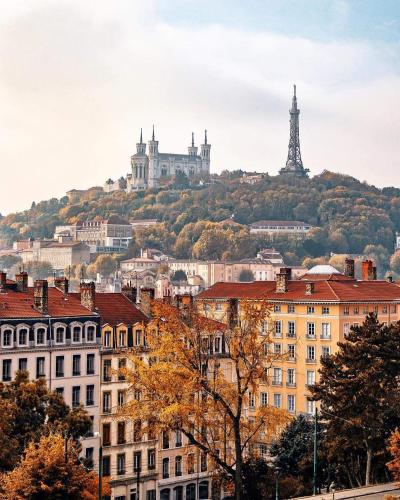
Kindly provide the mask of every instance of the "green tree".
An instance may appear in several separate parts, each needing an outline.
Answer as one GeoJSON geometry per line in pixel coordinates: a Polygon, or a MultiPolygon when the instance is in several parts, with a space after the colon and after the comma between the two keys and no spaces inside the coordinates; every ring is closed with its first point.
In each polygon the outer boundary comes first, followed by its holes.
{"type": "Polygon", "coordinates": [[[22,261],[21,257],[10,254],[11,255],[4,255],[0,257],[0,268],[3,269],[7,269],[7,270],[21,263],[22,261]]]}
{"type": "Polygon", "coordinates": [[[108,254],[100,254],[96,259],[94,263],[94,268],[96,272],[103,276],[107,277],[113,274],[117,268],[117,260],[112,256],[108,254]]]}
{"type": "Polygon", "coordinates": [[[378,481],[384,477],[387,454],[385,442],[400,423],[400,389],[398,381],[400,374],[400,324],[386,326],[379,323],[375,315],[370,313],[362,325],[353,327],[344,342],[337,343],[339,349],[336,354],[321,359],[320,382],[310,388],[315,399],[320,401],[322,413],[327,425],[326,442],[329,456],[340,464],[344,473],[344,479],[351,486],[355,485],[370,484],[372,480],[378,481]]]}
{"type": "Polygon", "coordinates": [[[247,282],[254,281],[254,274],[251,270],[245,269],[244,269],[240,272],[239,277],[239,281],[242,282],[247,282]]]}
{"type": "Polygon", "coordinates": [[[54,272],[51,263],[43,261],[35,262],[37,261],[30,261],[25,264],[25,269],[31,277],[35,280],[43,279],[47,279],[48,277],[52,276],[53,272],[54,272]]]}
{"type": "Polygon", "coordinates": [[[175,271],[171,278],[172,281],[187,281],[187,276],[184,270],[178,270],[176,271],[175,271]]]}
{"type": "Polygon", "coordinates": [[[395,274],[399,275],[400,273],[400,253],[396,253],[392,255],[390,259],[390,270],[394,272],[395,274]]]}

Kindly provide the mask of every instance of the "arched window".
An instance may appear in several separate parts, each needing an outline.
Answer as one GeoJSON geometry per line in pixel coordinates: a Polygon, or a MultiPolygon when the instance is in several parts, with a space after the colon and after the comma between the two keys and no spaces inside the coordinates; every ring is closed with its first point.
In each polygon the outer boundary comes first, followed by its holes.
{"type": "Polygon", "coordinates": [[[186,486],[186,500],[196,500],[196,487],[195,483],[191,483],[186,486]]]}
{"type": "Polygon", "coordinates": [[[5,347],[12,347],[13,345],[13,330],[10,328],[4,328],[3,331],[3,337],[2,346],[5,347]]]}
{"type": "Polygon", "coordinates": [[[161,489],[160,496],[160,500],[170,500],[170,489],[166,488],[162,490],[161,489]]]}
{"type": "Polygon", "coordinates": [[[203,481],[199,483],[199,499],[201,500],[208,499],[209,497],[208,492],[209,488],[208,481],[203,481]]]}
{"type": "Polygon", "coordinates": [[[55,343],[57,344],[61,344],[65,343],[65,337],[66,325],[64,325],[59,323],[54,325],[54,335],[55,343]]]}
{"type": "Polygon", "coordinates": [[[173,500],[183,500],[183,486],[176,486],[173,491],[174,493],[173,500]]]}
{"type": "Polygon", "coordinates": [[[81,342],[82,332],[82,326],[74,324],[76,325],[72,326],[72,342],[75,343],[79,343],[81,342]]]}
{"type": "Polygon", "coordinates": [[[28,344],[29,331],[27,327],[23,326],[24,327],[18,327],[17,329],[17,333],[18,345],[21,346],[27,346],[28,344]]]}
{"type": "Polygon", "coordinates": [[[40,325],[40,324],[34,326],[35,333],[35,337],[36,345],[44,345],[46,342],[46,337],[47,327],[44,325],[40,325]]]}
{"type": "Polygon", "coordinates": [[[95,342],[96,338],[96,325],[92,324],[87,324],[86,327],[86,342],[95,342]]]}
{"type": "Polygon", "coordinates": [[[175,476],[181,476],[182,474],[182,457],[180,456],[176,456],[175,459],[175,476]]]}

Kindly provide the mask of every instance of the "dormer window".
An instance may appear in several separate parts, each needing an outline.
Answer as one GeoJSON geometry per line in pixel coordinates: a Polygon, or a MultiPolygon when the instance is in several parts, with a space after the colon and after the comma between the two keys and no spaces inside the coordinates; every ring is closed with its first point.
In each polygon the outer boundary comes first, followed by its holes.
{"type": "Polygon", "coordinates": [[[96,327],[93,325],[88,325],[86,328],[86,341],[89,342],[94,342],[95,340],[96,327]]]}
{"type": "Polygon", "coordinates": [[[40,327],[36,327],[35,335],[36,345],[43,345],[45,344],[46,336],[46,328],[41,326],[40,327]]]}
{"type": "Polygon", "coordinates": [[[63,326],[57,326],[55,329],[55,343],[58,344],[64,344],[65,342],[65,327],[63,326]]]}
{"type": "Polygon", "coordinates": [[[119,333],[119,346],[122,347],[126,347],[126,330],[120,330],[119,333]]]}
{"type": "Polygon", "coordinates": [[[75,343],[81,343],[82,329],[82,327],[77,325],[72,327],[72,342],[75,343]]]}
{"type": "Polygon", "coordinates": [[[107,347],[111,347],[111,332],[112,331],[108,330],[104,332],[104,340],[103,338],[104,346],[107,347]]]}
{"type": "Polygon", "coordinates": [[[19,329],[18,330],[18,337],[17,335],[18,341],[18,345],[21,346],[27,346],[28,342],[28,329],[24,327],[19,329]]]}
{"type": "Polygon", "coordinates": [[[13,345],[13,330],[10,328],[5,328],[3,331],[3,337],[2,346],[5,347],[12,347],[13,345]]]}

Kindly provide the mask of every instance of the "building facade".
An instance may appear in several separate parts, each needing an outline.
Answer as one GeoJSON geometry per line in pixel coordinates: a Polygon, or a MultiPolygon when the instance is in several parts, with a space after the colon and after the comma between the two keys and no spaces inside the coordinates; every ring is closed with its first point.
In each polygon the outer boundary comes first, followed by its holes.
{"type": "Polygon", "coordinates": [[[82,242],[68,241],[30,240],[29,245],[20,251],[18,251],[18,255],[22,258],[23,263],[32,262],[49,262],[55,271],[60,272],[70,266],[77,264],[88,264],[90,261],[90,250],[89,246],[82,242]]]}
{"type": "Polygon", "coordinates": [[[312,225],[299,221],[290,221],[268,220],[262,220],[252,223],[250,226],[250,234],[265,234],[270,236],[279,235],[288,235],[303,238],[307,236],[308,232],[312,229],[312,225]]]}
{"type": "MultiPolygon", "coordinates": [[[[152,137],[148,144],[148,154],[146,151],[146,145],[143,140],[142,130],[139,141],[136,145],[136,152],[131,158],[131,171],[126,178],[126,191],[128,192],[153,188],[157,187],[162,179],[166,179],[174,176],[179,172],[184,173],[188,178],[192,178],[196,176],[208,176],[210,171],[210,152],[211,146],[208,142],[207,137],[207,131],[205,131],[204,141],[200,148],[200,155],[198,149],[194,142],[194,135],[192,132],[192,141],[187,154],[169,153],[163,153],[159,152],[159,142],[155,139],[154,126],[153,129],[152,137]]],[[[110,192],[122,189],[120,180],[115,182],[108,180],[104,186],[104,192],[110,192]]]]}

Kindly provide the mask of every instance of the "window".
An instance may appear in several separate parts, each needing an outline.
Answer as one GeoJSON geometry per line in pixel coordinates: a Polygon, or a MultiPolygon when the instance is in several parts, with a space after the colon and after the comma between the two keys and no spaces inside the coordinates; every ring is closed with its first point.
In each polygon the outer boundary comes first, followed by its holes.
{"type": "Polygon", "coordinates": [[[125,439],[125,422],[123,421],[121,421],[117,423],[117,444],[124,444],[126,440],[125,439]]]}
{"type": "Polygon", "coordinates": [[[208,481],[201,481],[199,484],[199,500],[205,500],[209,498],[208,493],[208,481]]]}
{"type": "Polygon", "coordinates": [[[282,383],[282,369],[280,368],[273,368],[273,377],[272,384],[275,385],[281,385],[282,383]]]}
{"type": "Polygon", "coordinates": [[[221,311],[222,309],[222,304],[220,303],[216,303],[215,308],[217,311],[221,311]]]}
{"type": "Polygon", "coordinates": [[[260,395],[260,405],[263,406],[267,406],[268,404],[268,393],[264,392],[261,392],[260,395]]]}
{"type": "Polygon", "coordinates": [[[142,424],[140,419],[136,419],[134,423],[134,427],[133,438],[135,442],[138,442],[142,440],[142,424]]]}
{"type": "Polygon", "coordinates": [[[314,306],[307,306],[307,314],[314,314],[315,311],[314,306]]]}
{"type": "Polygon", "coordinates": [[[394,304],[390,306],[390,312],[392,313],[396,313],[397,311],[397,306],[394,304]]]}
{"type": "Polygon", "coordinates": [[[152,489],[154,490],[147,490],[146,495],[146,500],[156,500],[156,490],[152,489]]]}
{"type": "Polygon", "coordinates": [[[281,394],[274,394],[274,407],[279,408],[281,408],[281,394]]]}
{"type": "Polygon", "coordinates": [[[330,339],[331,335],[330,327],[330,323],[322,323],[321,330],[321,338],[324,339],[330,339]]]}
{"type": "Polygon", "coordinates": [[[368,314],[369,310],[368,305],[364,305],[363,308],[363,314],[366,315],[368,314]]]}
{"type": "Polygon", "coordinates": [[[307,386],[311,386],[315,384],[315,371],[313,371],[307,370],[306,377],[306,382],[307,386]]]}
{"type": "Polygon", "coordinates": [[[94,342],[95,340],[95,332],[96,330],[94,325],[88,325],[86,329],[86,338],[87,342],[94,342]]]}
{"type": "Polygon", "coordinates": [[[135,333],[135,345],[137,346],[141,346],[142,344],[142,330],[136,330],[135,333]]]}
{"type": "Polygon", "coordinates": [[[322,346],[321,351],[321,357],[325,358],[329,356],[330,354],[330,346],[322,346]]]}
{"type": "Polygon", "coordinates": [[[148,440],[153,440],[157,438],[155,423],[154,419],[149,419],[148,424],[148,433],[147,431],[148,436],[148,440]]]}
{"type": "Polygon", "coordinates": [[[126,330],[121,330],[118,332],[119,346],[120,347],[126,347],[126,330]]]}
{"type": "Polygon", "coordinates": [[[287,398],[287,410],[290,412],[295,412],[295,395],[288,395],[287,398]]]}
{"type": "Polygon", "coordinates": [[[72,388],[72,406],[75,407],[79,406],[80,402],[80,386],[75,386],[73,387],[72,388]]]}
{"type": "Polygon", "coordinates": [[[103,456],[102,472],[104,477],[110,476],[111,463],[110,456],[103,456]]]}
{"type": "Polygon", "coordinates": [[[308,322],[307,325],[307,337],[310,338],[315,338],[315,323],[311,322],[308,322]]]}
{"type": "Polygon", "coordinates": [[[64,377],[64,356],[56,356],[56,377],[64,377]]]}
{"type": "Polygon", "coordinates": [[[288,321],[288,337],[290,338],[294,338],[296,335],[295,322],[293,321],[288,321]]]}
{"type": "Polygon", "coordinates": [[[353,313],[354,315],[358,315],[359,313],[359,307],[357,306],[356,305],[353,309],[353,313]]]}
{"type": "Polygon", "coordinates": [[[378,306],[374,306],[374,314],[378,315],[378,306]]]}
{"type": "Polygon", "coordinates": [[[325,315],[329,315],[330,311],[330,308],[326,306],[323,306],[322,309],[322,314],[325,315]]]}
{"type": "Polygon", "coordinates": [[[274,354],[280,355],[282,352],[282,347],[281,343],[274,343],[274,354]]]}
{"type": "Polygon", "coordinates": [[[85,456],[86,466],[90,468],[93,468],[93,463],[94,449],[93,447],[89,447],[85,449],[85,456]]]}
{"type": "Polygon", "coordinates": [[[21,346],[26,346],[28,342],[28,331],[26,328],[22,328],[18,330],[18,345],[21,346]]]}
{"type": "Polygon", "coordinates": [[[177,476],[181,476],[182,474],[182,457],[180,456],[176,456],[175,459],[175,475],[177,476]]]}
{"type": "Polygon", "coordinates": [[[10,381],[11,379],[11,374],[12,360],[10,359],[5,359],[3,360],[2,375],[2,380],[5,381],[10,381]]]}
{"type": "Polygon", "coordinates": [[[3,347],[12,347],[13,343],[13,331],[10,329],[5,329],[3,332],[3,347]]]}
{"type": "Polygon", "coordinates": [[[220,337],[216,337],[214,341],[214,352],[217,353],[221,353],[221,339],[220,337]]]}
{"type": "Polygon", "coordinates": [[[64,396],[64,389],[63,387],[59,387],[55,389],[56,394],[62,397],[64,396]]]}
{"type": "Polygon", "coordinates": [[[72,330],[72,342],[75,343],[80,343],[81,341],[81,333],[82,329],[81,326],[74,326],[72,330]]]}
{"type": "Polygon", "coordinates": [[[123,381],[125,380],[125,376],[124,371],[126,368],[126,358],[119,358],[118,363],[118,371],[119,369],[118,375],[118,379],[119,381],[123,381]]]}
{"type": "Polygon", "coordinates": [[[117,455],[117,475],[124,475],[125,473],[125,453],[121,453],[117,455]]]}
{"type": "Polygon", "coordinates": [[[343,314],[345,315],[349,315],[349,306],[344,306],[343,310],[343,314]]]}
{"type": "Polygon", "coordinates": [[[103,413],[110,413],[111,411],[111,392],[107,391],[108,392],[103,392],[103,402],[102,400],[103,408],[103,413]]]}
{"type": "Polygon", "coordinates": [[[249,407],[253,409],[255,408],[255,397],[253,393],[251,392],[250,391],[248,396],[249,398],[249,407]]]}
{"type": "Polygon", "coordinates": [[[87,385],[86,388],[86,406],[90,406],[94,405],[94,385],[87,385]]]}
{"type": "Polygon", "coordinates": [[[295,344],[288,344],[287,347],[288,357],[289,361],[292,361],[296,359],[296,348],[295,344]]]}
{"type": "Polygon", "coordinates": [[[104,423],[103,426],[103,431],[102,435],[103,439],[103,445],[106,446],[110,446],[111,444],[111,430],[110,423],[104,423]]]}
{"type": "Polygon", "coordinates": [[[274,312],[281,312],[281,305],[277,304],[275,305],[274,306],[274,312]]]}
{"type": "Polygon", "coordinates": [[[133,468],[134,472],[139,472],[141,469],[141,451],[135,451],[133,457],[133,468]]]}
{"type": "Polygon", "coordinates": [[[383,305],[382,308],[382,314],[387,314],[388,310],[388,309],[387,305],[383,305]]]}
{"type": "Polygon", "coordinates": [[[186,486],[186,500],[196,500],[196,485],[192,483],[186,486]]]}
{"type": "Polygon", "coordinates": [[[162,436],[162,445],[163,449],[168,449],[169,447],[169,432],[167,431],[163,431],[162,436]]]}
{"type": "Polygon", "coordinates": [[[295,386],[296,381],[295,376],[295,369],[291,368],[290,367],[287,371],[287,385],[290,386],[295,386]]]}
{"type": "Polygon", "coordinates": [[[155,469],[156,463],[156,458],[155,449],[152,449],[148,450],[148,469],[151,470],[155,469]]]}
{"type": "Polygon", "coordinates": [[[168,478],[169,476],[169,458],[164,458],[162,462],[162,477],[164,478],[168,478]]]}
{"type": "Polygon", "coordinates": [[[36,329],[36,343],[37,345],[41,345],[45,344],[45,339],[46,329],[42,327],[36,329]]]}
{"type": "Polygon", "coordinates": [[[45,358],[43,357],[37,357],[36,360],[36,378],[43,377],[45,376],[45,358]]]}
{"type": "Polygon", "coordinates": [[[103,342],[104,347],[111,347],[111,332],[110,330],[106,330],[104,333],[104,337],[103,342]]]}
{"type": "Polygon", "coordinates": [[[307,401],[306,410],[308,414],[313,415],[315,414],[315,401],[312,400],[307,398],[307,401]]]}
{"type": "Polygon", "coordinates": [[[200,464],[201,472],[203,472],[207,471],[207,453],[203,452],[201,452],[200,459],[200,464]]]}
{"type": "Polygon", "coordinates": [[[266,334],[268,331],[268,321],[264,320],[263,322],[262,320],[261,329],[261,333],[266,334]]]}
{"type": "Polygon", "coordinates": [[[111,380],[111,359],[107,359],[103,361],[103,381],[106,382],[110,382],[111,380]]]}
{"type": "Polygon", "coordinates": [[[274,322],[275,336],[276,337],[281,337],[282,335],[282,322],[279,320],[274,322]]]}
{"type": "Polygon", "coordinates": [[[18,361],[18,370],[21,371],[27,371],[27,358],[19,358],[18,361]]]}
{"type": "Polygon", "coordinates": [[[189,453],[187,456],[187,470],[188,474],[193,474],[195,471],[195,466],[194,455],[193,453],[189,453]]]}
{"type": "Polygon", "coordinates": [[[75,376],[79,376],[81,373],[80,365],[81,363],[81,356],[79,355],[73,355],[73,364],[72,375],[75,376]]]}
{"type": "Polygon", "coordinates": [[[55,342],[58,344],[63,344],[64,342],[65,332],[65,328],[63,327],[57,327],[55,331],[55,342]]]}
{"type": "Polygon", "coordinates": [[[289,305],[288,306],[288,313],[295,313],[295,306],[291,304],[289,305]]]}
{"type": "Polygon", "coordinates": [[[307,360],[315,360],[315,347],[313,346],[307,346],[307,350],[306,352],[307,356],[307,360]]]}
{"type": "Polygon", "coordinates": [[[117,398],[118,406],[121,407],[125,404],[125,399],[126,391],[124,390],[118,390],[118,394],[117,398]]]}
{"type": "Polygon", "coordinates": [[[350,330],[350,324],[348,323],[344,323],[343,326],[343,333],[345,336],[349,334],[350,330]]]}
{"type": "Polygon", "coordinates": [[[181,447],[182,445],[182,432],[180,430],[176,430],[175,433],[175,446],[177,447],[181,447]]]}
{"type": "Polygon", "coordinates": [[[87,354],[86,365],[86,369],[87,375],[91,375],[95,373],[95,365],[94,367],[95,361],[95,355],[93,354],[87,354]]]}

